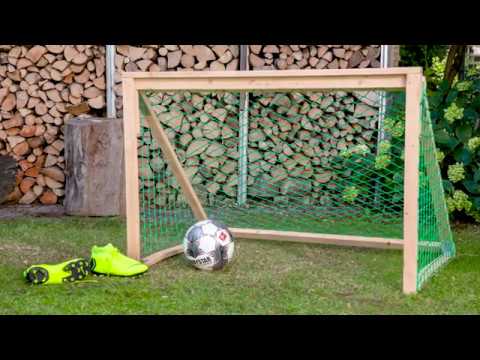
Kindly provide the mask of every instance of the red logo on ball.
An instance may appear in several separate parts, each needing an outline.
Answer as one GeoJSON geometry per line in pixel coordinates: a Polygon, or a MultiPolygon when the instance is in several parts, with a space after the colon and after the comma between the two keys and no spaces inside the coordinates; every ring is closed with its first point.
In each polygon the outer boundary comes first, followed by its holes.
{"type": "Polygon", "coordinates": [[[219,235],[219,239],[222,241],[225,241],[227,237],[227,236],[226,232],[222,231],[219,235]]]}

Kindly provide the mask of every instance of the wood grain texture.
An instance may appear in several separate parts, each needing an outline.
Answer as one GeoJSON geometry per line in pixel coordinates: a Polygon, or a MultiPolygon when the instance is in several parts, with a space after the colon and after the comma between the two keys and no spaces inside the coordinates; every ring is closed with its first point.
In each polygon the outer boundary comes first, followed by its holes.
{"type": "Polygon", "coordinates": [[[17,162],[12,157],[8,156],[0,156],[0,204],[7,200],[7,196],[14,191],[15,187],[15,182],[16,176],[15,176],[17,169],[17,162]]]}
{"type": "Polygon", "coordinates": [[[420,161],[419,157],[420,147],[421,117],[420,100],[421,102],[422,74],[411,74],[407,76],[406,95],[406,118],[405,141],[404,207],[404,257],[403,290],[405,294],[412,294],[417,292],[417,272],[418,266],[417,262],[418,252],[418,220],[419,182],[419,167],[420,161]]]}
{"type": "Polygon", "coordinates": [[[194,72],[160,73],[123,73],[124,78],[135,79],[136,90],[154,90],[169,91],[180,90],[203,91],[237,91],[258,90],[279,91],[302,90],[316,91],[361,90],[393,90],[404,89],[406,85],[406,76],[410,74],[421,73],[421,68],[396,68],[394,69],[363,69],[341,70],[296,70],[274,71],[254,71],[234,72],[230,71],[218,72],[204,72],[198,73],[194,72]]]}
{"type": "Polygon", "coordinates": [[[256,229],[230,228],[230,230],[235,237],[241,239],[265,240],[309,243],[318,244],[335,245],[372,248],[391,249],[403,249],[403,241],[399,239],[392,239],[373,237],[367,237],[340,235],[284,231],[262,230],[256,229]]]}
{"type": "Polygon", "coordinates": [[[398,67],[396,68],[370,69],[333,69],[311,70],[296,70],[274,71],[253,71],[247,72],[225,71],[193,72],[122,72],[122,78],[143,79],[157,79],[180,78],[184,79],[195,78],[208,78],[212,79],[223,78],[273,78],[286,78],[296,76],[306,78],[314,76],[330,77],[363,76],[372,76],[399,75],[422,74],[422,67],[398,67]]]}
{"type": "Polygon", "coordinates": [[[183,245],[179,245],[174,247],[160,251],[144,258],[143,261],[146,265],[151,266],[171,257],[182,253],[184,249],[183,245]]]}
{"type": "Polygon", "coordinates": [[[140,116],[139,109],[139,98],[138,93],[135,88],[133,79],[123,79],[123,91],[124,95],[123,99],[124,119],[123,117],[124,139],[125,175],[125,188],[127,231],[127,255],[133,259],[140,260],[141,256],[140,229],[140,208],[139,195],[138,162],[137,135],[139,131],[140,116]]]}
{"type": "Polygon", "coordinates": [[[65,209],[67,214],[81,216],[116,216],[120,214],[124,195],[123,176],[123,135],[122,122],[117,119],[93,118],[83,119],[77,118],[70,121],[65,128],[65,142],[66,178],[65,209]]]}

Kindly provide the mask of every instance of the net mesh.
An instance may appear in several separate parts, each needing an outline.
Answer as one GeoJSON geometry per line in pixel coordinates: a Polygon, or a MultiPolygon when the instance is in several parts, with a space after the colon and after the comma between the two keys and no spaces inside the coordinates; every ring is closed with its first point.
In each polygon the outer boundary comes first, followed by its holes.
{"type": "Polygon", "coordinates": [[[437,159],[436,150],[426,91],[424,90],[421,101],[421,125],[420,148],[419,183],[419,207],[418,230],[418,265],[417,288],[420,289],[425,282],[438,268],[455,255],[455,247],[449,223],[448,211],[446,206],[445,197],[440,171],[437,159]]]}
{"type": "MultiPolygon", "coordinates": [[[[338,92],[260,92],[242,93],[220,92],[162,92],[146,91],[146,96],[166,133],[209,218],[221,221],[231,227],[308,232],[403,239],[403,203],[405,110],[405,93],[401,91],[338,92]]],[[[140,136],[138,140],[142,251],[144,256],[180,244],[186,231],[196,220],[144,117],[149,115],[142,112],[140,136]]],[[[426,99],[423,98],[420,174],[419,261],[419,287],[429,275],[429,269],[451,253],[453,248],[445,205],[426,99]]]]}

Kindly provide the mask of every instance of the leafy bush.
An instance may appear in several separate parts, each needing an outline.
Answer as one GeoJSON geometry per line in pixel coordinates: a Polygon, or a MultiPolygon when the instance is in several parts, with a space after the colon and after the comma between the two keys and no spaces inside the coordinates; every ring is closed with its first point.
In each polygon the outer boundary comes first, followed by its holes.
{"type": "Polygon", "coordinates": [[[402,66],[420,66],[426,69],[432,67],[433,59],[436,57],[441,59],[446,58],[447,53],[448,49],[448,45],[401,45],[400,50],[401,59],[400,64],[402,66]]]}
{"type": "Polygon", "coordinates": [[[424,68],[424,72],[427,80],[429,101],[437,147],[437,158],[440,164],[447,199],[447,205],[452,218],[460,220],[474,220],[480,223],[480,69],[472,68],[463,76],[461,81],[456,78],[450,90],[447,82],[443,80],[444,76],[448,49],[448,45],[402,45],[401,50],[401,66],[420,66],[424,68]]]}
{"type": "Polygon", "coordinates": [[[461,219],[470,218],[480,223],[480,71],[474,69],[467,73],[463,81],[456,81],[450,91],[448,91],[448,84],[443,81],[439,83],[436,90],[430,93],[429,100],[436,141],[438,149],[437,156],[440,163],[447,199],[447,204],[450,212],[454,218],[461,219]]]}
{"type": "Polygon", "coordinates": [[[448,49],[448,45],[402,45],[400,48],[400,53],[401,57],[400,66],[419,66],[423,68],[429,89],[434,90],[441,80],[445,69],[447,55],[448,49]]]}

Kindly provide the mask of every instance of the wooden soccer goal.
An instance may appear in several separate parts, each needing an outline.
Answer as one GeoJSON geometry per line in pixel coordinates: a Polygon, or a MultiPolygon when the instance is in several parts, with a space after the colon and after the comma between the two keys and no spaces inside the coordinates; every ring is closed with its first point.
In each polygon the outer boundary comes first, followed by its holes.
{"type": "Polygon", "coordinates": [[[435,147],[423,94],[424,79],[421,68],[392,68],[387,69],[333,70],[290,70],[286,71],[123,73],[127,235],[127,251],[129,256],[151,265],[182,252],[182,237],[179,224],[189,225],[212,216],[225,222],[236,238],[403,250],[403,291],[408,294],[416,292],[431,273],[453,255],[452,243],[437,164],[430,161],[435,147]],[[440,246],[419,246],[421,242],[440,246]],[[430,180],[424,183],[424,173],[430,180]]]}

